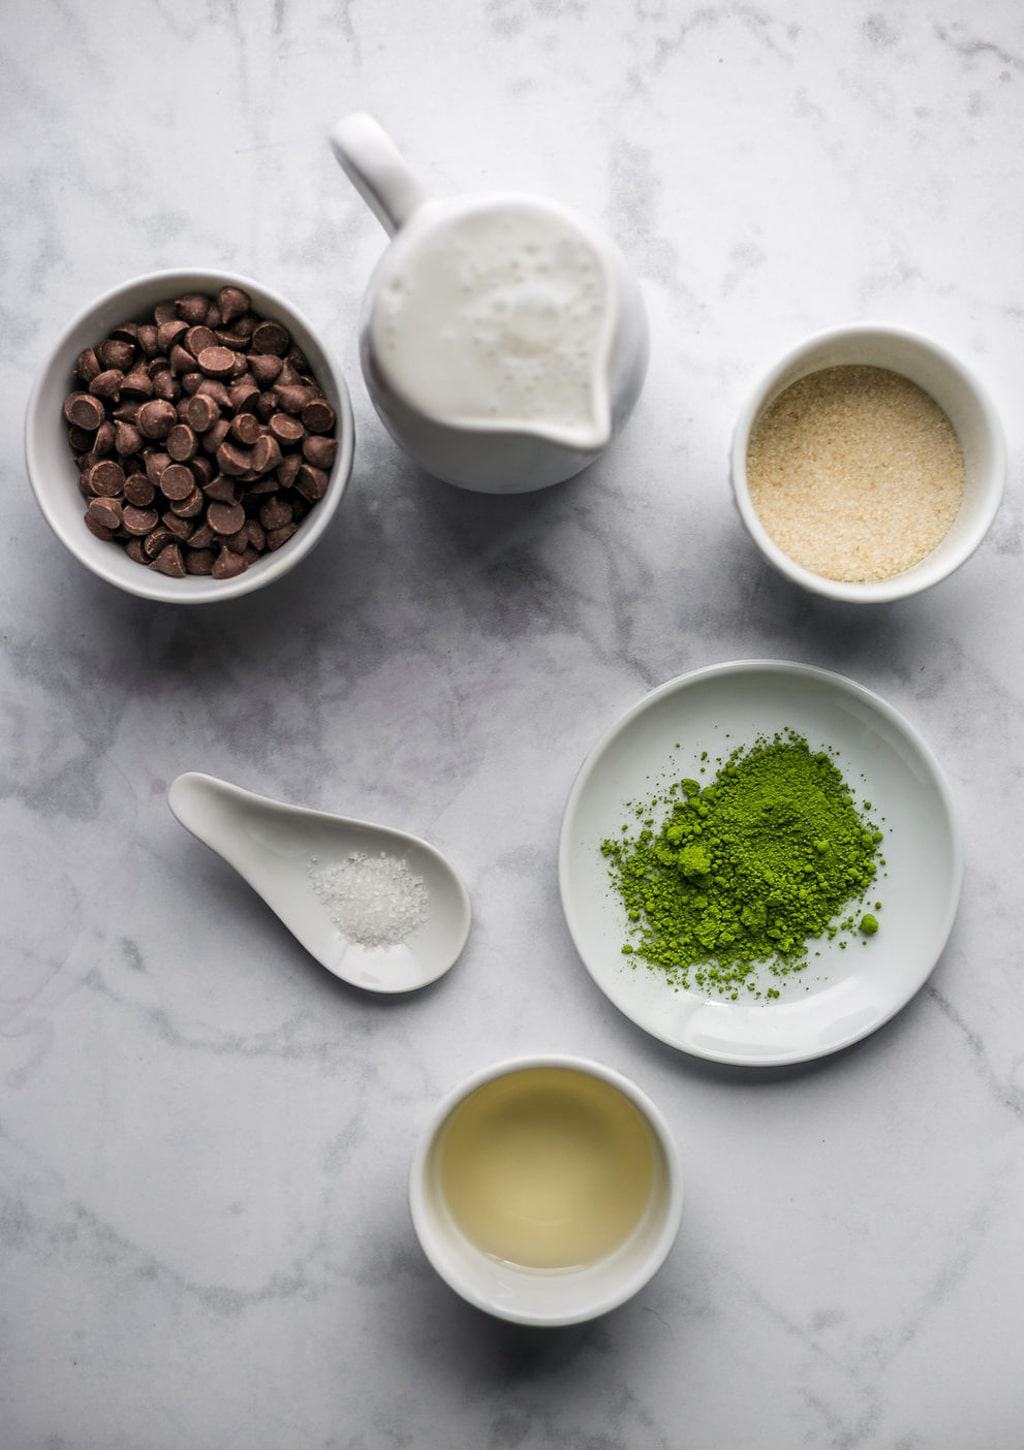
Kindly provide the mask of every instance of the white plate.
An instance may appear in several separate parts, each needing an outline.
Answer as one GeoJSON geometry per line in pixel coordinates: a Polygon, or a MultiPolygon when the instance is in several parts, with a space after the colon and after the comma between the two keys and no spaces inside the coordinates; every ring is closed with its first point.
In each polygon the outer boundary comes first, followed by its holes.
{"type": "Polygon", "coordinates": [[[762,1066],[801,1062],[832,1053],[866,1036],[891,1018],[925,982],[943,949],[954,921],[962,881],[962,848],[947,785],[932,754],[912,726],[878,696],[838,674],[784,661],[740,661],[709,667],[670,681],[646,696],[616,724],[586,759],[570,793],[563,821],[559,865],[561,896],[567,922],[580,956],[597,985],[623,1013],[654,1036],[692,1055],[730,1064],[762,1066]],[[659,971],[620,953],[626,937],[624,911],[598,847],[631,817],[625,803],[649,795],[659,782],[698,775],[702,750],[711,756],[704,780],[711,781],[716,756],[789,726],[806,736],[812,748],[835,747],[840,768],[886,832],[883,849],[888,873],[869,894],[882,903],[879,933],[866,944],[825,942],[806,970],[786,979],[761,978],[782,991],[779,1000],[729,1001],[671,987],[659,971]]]}

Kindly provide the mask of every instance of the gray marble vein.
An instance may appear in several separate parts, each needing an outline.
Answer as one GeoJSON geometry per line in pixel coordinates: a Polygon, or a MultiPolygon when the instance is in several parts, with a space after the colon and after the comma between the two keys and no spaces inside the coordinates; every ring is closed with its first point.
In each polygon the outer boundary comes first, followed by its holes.
{"type": "Polygon", "coordinates": [[[1023,1443],[1024,1014],[1019,939],[1024,803],[1019,416],[1024,328],[1024,11],[1012,0],[821,4],[566,0],[109,0],[9,0],[0,10],[0,379],[4,523],[0,544],[0,853],[0,1450],[746,1450],[1018,1450],[1023,1443]],[[828,664],[876,688],[920,725],[947,768],[964,822],[969,866],[963,911],[931,984],[890,1025],[852,1051],[809,1069],[744,1076],[681,1059],[623,1021],[581,971],[560,914],[554,868],[559,815],[573,774],[595,737],[645,689],[688,667],[757,654],[828,664]],[[195,613],[151,607],[113,592],[69,560],[36,513],[21,463],[22,414],[33,372],[68,316],[117,280],[157,267],[207,263],[265,278],[318,322],[350,380],[359,431],[354,481],[334,528],[302,568],[265,594],[195,613]],[[417,473],[381,430],[359,377],[355,332],[362,288],[384,239],[331,160],[324,134],[338,114],[360,106],[381,116],[436,191],[507,186],[555,195],[611,227],[643,281],[652,319],[652,370],[636,416],[615,450],[585,476],[539,496],[497,500],[462,494],[417,473]],[[802,596],[760,563],[734,517],[724,462],[734,415],[761,368],[808,330],[866,315],[902,322],[943,337],[982,373],[1007,423],[1014,465],[1006,506],[976,560],[929,596],[866,614],[802,596]],[[641,1296],[602,1322],[546,1336],[484,1319],[451,1296],[420,1256],[404,1208],[407,1162],[430,1104],[460,1077],[494,1057],[543,1048],[587,1052],[635,1076],[671,1117],[687,1170],[688,1201],[677,1251],[641,1296]],[[458,970],[414,1001],[370,1001],[319,970],[236,877],[177,827],[165,805],[168,782],[193,767],[271,794],[424,832],[461,864],[475,900],[475,929],[458,970]]]}

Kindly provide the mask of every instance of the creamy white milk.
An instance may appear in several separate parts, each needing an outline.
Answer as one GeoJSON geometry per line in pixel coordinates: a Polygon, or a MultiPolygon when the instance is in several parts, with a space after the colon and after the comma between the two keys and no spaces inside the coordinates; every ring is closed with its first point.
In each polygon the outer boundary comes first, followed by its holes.
{"type": "Polygon", "coordinates": [[[612,284],[603,261],[583,233],[559,213],[524,202],[506,202],[458,216],[428,232],[396,259],[379,292],[371,324],[378,359],[396,393],[419,411],[448,424],[539,429],[581,449],[603,446],[609,429],[603,370],[608,343],[612,284]]]}

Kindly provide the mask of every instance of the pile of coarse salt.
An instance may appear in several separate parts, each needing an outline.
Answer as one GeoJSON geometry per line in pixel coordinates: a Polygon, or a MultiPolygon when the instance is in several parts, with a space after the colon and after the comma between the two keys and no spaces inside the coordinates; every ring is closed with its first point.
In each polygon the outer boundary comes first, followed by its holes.
{"type": "Polygon", "coordinates": [[[427,920],[430,899],[424,881],[413,874],[405,860],[382,852],[375,856],[354,852],[336,865],[321,867],[315,857],[310,860],[309,877],[312,889],[324,906],[333,924],[350,941],[366,947],[385,947],[398,945],[427,920]]]}

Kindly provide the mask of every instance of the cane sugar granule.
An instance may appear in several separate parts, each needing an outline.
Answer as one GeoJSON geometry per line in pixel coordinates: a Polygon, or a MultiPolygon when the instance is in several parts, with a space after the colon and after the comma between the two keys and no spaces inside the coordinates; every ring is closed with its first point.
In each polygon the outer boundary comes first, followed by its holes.
{"type": "Polygon", "coordinates": [[[912,567],[939,545],[957,515],[964,489],[964,459],[957,436],[946,414],[924,390],[896,372],[876,367],[846,364],[815,372],[790,385],[763,410],[752,430],[747,453],[748,486],[753,506],[770,537],[790,558],[816,574],[839,581],[858,582],[887,579],[912,567]]]}
{"type": "Polygon", "coordinates": [[[366,947],[386,947],[400,944],[427,919],[429,904],[427,888],[422,879],[414,875],[405,860],[382,853],[371,855],[354,852],[334,866],[320,867],[315,857],[309,864],[309,880],[314,892],[322,903],[336,928],[351,941],[366,947]]]}

